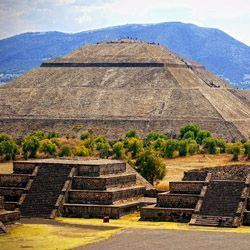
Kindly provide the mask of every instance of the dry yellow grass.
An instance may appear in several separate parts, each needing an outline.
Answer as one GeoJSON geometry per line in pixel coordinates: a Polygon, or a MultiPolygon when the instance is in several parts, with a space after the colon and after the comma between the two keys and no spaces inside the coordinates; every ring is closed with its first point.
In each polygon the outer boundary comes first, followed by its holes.
{"type": "Polygon", "coordinates": [[[56,250],[54,249],[60,250],[69,249],[79,247],[88,244],[107,239],[115,233],[121,229],[109,230],[91,230],[83,228],[74,227],[69,224],[66,226],[59,226],[44,224],[22,224],[24,225],[12,226],[9,233],[0,236],[0,249],[3,250],[20,250],[26,248],[38,250],[56,250]]]}
{"type": "Polygon", "coordinates": [[[240,165],[245,164],[249,164],[250,166],[250,161],[246,162],[244,158],[240,157],[239,161],[235,162],[230,159],[232,159],[232,155],[228,154],[221,154],[217,155],[197,155],[182,157],[180,157],[172,159],[165,159],[164,161],[166,165],[167,171],[167,173],[164,179],[157,185],[156,184],[157,189],[162,190],[168,190],[170,180],[171,181],[180,181],[183,177],[185,171],[188,171],[192,169],[200,169],[206,167],[224,166],[225,165],[238,164],[240,165]]]}
{"type": "Polygon", "coordinates": [[[5,162],[1,163],[0,161],[0,174],[4,174],[8,173],[6,174],[12,173],[13,169],[13,165],[11,161],[9,162],[5,162]]]}

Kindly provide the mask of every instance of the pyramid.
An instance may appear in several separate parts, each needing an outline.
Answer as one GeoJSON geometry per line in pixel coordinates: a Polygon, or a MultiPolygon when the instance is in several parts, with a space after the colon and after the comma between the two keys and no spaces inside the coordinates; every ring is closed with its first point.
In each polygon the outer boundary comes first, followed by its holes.
{"type": "Polygon", "coordinates": [[[161,46],[156,44],[127,39],[124,39],[84,46],[62,58],[54,59],[45,62],[38,68],[32,70],[8,84],[0,87],[0,131],[21,137],[35,130],[55,130],[64,134],[77,132],[90,129],[97,134],[104,134],[110,137],[119,137],[126,131],[133,128],[142,134],[152,131],[166,132],[171,131],[176,131],[182,126],[190,122],[199,124],[201,128],[210,130],[217,136],[227,139],[238,139],[250,136],[250,91],[237,90],[205,69],[202,65],[187,60],[161,46]]]}

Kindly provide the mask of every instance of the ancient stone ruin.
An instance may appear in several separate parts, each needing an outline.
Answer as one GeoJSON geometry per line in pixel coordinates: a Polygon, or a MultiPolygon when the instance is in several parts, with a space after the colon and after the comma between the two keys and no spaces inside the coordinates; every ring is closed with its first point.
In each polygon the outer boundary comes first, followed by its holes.
{"type": "Polygon", "coordinates": [[[113,218],[118,218],[123,215],[136,211],[139,207],[154,203],[151,198],[146,198],[145,196],[155,195],[155,189],[128,165],[122,161],[102,160],[77,161],[69,160],[35,160],[33,161],[22,161],[14,162],[14,170],[13,174],[0,174],[0,195],[5,196],[4,207],[9,210],[20,210],[21,216],[26,217],[54,218],[59,215],[75,217],[98,217],[102,218],[106,216],[113,218]]]}
{"type": "Polygon", "coordinates": [[[179,182],[170,182],[170,192],[158,194],[156,205],[151,205],[141,208],[141,218],[144,220],[159,220],[183,222],[190,222],[190,225],[203,226],[237,227],[241,225],[250,225],[250,198],[249,194],[250,176],[250,166],[239,166],[234,166],[219,167],[211,168],[207,168],[200,170],[192,170],[188,172],[185,172],[183,180],[179,182]]]}
{"type": "Polygon", "coordinates": [[[250,134],[250,91],[236,90],[219,78],[206,70],[202,65],[186,60],[165,48],[155,44],[126,39],[84,46],[61,58],[53,59],[43,63],[39,68],[34,69],[6,85],[0,87],[0,132],[5,132],[17,138],[28,134],[36,130],[55,130],[61,134],[67,135],[75,134],[80,131],[91,130],[96,134],[104,134],[112,138],[119,138],[130,129],[136,129],[141,135],[151,131],[168,132],[175,132],[182,126],[191,122],[199,124],[201,128],[210,130],[217,136],[227,139],[235,139],[248,138],[250,134]]]}

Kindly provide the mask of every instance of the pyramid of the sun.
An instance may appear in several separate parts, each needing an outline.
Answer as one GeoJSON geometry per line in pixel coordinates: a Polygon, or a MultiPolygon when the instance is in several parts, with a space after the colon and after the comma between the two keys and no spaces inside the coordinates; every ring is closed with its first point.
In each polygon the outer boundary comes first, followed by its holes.
{"type": "Polygon", "coordinates": [[[0,87],[0,130],[17,136],[21,136],[37,129],[49,130],[53,129],[65,133],[78,132],[82,130],[92,129],[96,133],[117,137],[132,128],[136,129],[140,132],[177,130],[186,123],[193,122],[198,124],[204,129],[209,129],[215,134],[228,139],[246,137],[250,136],[250,91],[241,91],[233,88],[200,65],[186,60],[161,46],[132,40],[120,40],[116,41],[85,46],[62,58],[51,60],[4,86],[0,87]]]}

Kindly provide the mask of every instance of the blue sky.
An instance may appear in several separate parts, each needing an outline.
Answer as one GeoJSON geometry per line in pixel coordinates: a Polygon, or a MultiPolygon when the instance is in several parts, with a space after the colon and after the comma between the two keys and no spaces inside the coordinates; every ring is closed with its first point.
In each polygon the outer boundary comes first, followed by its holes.
{"type": "Polygon", "coordinates": [[[86,30],[131,23],[153,23],[173,21],[179,21],[189,23],[193,23],[201,26],[218,28],[228,33],[239,40],[250,45],[250,0],[238,0],[234,1],[224,0],[212,0],[208,1],[196,0],[103,0],[8,0],[0,0],[0,38],[8,37],[17,34],[30,31],[49,31],[54,30],[66,32],[78,32],[86,30]]]}

